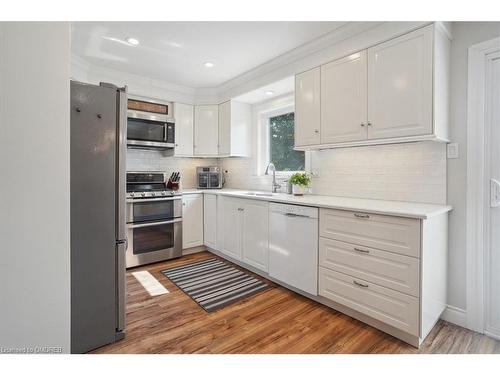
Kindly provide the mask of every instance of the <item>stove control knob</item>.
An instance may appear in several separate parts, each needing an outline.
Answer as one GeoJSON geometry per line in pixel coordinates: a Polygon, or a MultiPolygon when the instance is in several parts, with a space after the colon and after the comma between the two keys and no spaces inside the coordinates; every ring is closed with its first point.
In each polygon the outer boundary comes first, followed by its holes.
{"type": "Polygon", "coordinates": [[[163,196],[166,196],[167,194],[164,190],[162,193],[163,196]]]}
{"type": "Polygon", "coordinates": [[[141,193],[141,196],[144,197],[146,196],[146,193],[142,192],[144,193],[141,193]]]}

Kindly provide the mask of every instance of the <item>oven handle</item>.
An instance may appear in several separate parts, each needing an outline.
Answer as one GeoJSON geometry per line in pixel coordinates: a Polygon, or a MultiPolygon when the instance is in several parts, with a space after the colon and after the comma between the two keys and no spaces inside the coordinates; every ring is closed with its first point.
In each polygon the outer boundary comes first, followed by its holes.
{"type": "Polygon", "coordinates": [[[167,224],[171,224],[175,223],[182,222],[182,219],[180,218],[176,219],[166,221],[156,222],[150,223],[136,224],[129,225],[129,228],[133,229],[134,228],[138,228],[154,226],[162,225],[167,224]]]}
{"type": "Polygon", "coordinates": [[[144,202],[161,201],[180,200],[182,199],[182,196],[176,196],[176,197],[156,198],[146,198],[142,199],[140,198],[134,199],[136,198],[131,199],[127,199],[127,203],[137,203],[144,202]]]}

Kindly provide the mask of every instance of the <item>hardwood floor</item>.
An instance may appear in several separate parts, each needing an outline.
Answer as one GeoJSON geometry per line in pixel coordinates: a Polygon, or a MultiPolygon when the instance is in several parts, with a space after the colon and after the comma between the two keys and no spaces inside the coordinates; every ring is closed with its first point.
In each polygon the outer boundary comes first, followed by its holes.
{"type": "Polygon", "coordinates": [[[207,313],[162,274],[161,270],[216,256],[206,251],[177,259],[134,269],[132,271],[147,270],[168,289],[170,293],[152,297],[128,271],[127,278],[128,297],[127,306],[127,334],[124,340],[97,349],[92,353],[500,353],[500,342],[441,320],[432,331],[419,350],[376,329],[279,286],[270,289],[213,313],[207,313]]]}

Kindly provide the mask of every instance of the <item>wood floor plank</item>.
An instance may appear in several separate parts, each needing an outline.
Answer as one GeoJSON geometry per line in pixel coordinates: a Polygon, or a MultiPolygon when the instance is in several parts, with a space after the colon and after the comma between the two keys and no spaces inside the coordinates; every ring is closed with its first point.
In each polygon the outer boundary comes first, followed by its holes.
{"type": "Polygon", "coordinates": [[[94,353],[313,353],[500,353],[500,342],[490,338],[443,321],[439,321],[419,350],[389,335],[352,318],[275,284],[269,289],[212,313],[206,312],[161,273],[162,270],[217,257],[209,252],[201,252],[177,259],[136,268],[127,273],[127,306],[126,311],[127,333],[123,340],[97,349],[94,353]],[[131,274],[136,271],[147,271],[161,283],[170,293],[152,297],[131,274]]]}

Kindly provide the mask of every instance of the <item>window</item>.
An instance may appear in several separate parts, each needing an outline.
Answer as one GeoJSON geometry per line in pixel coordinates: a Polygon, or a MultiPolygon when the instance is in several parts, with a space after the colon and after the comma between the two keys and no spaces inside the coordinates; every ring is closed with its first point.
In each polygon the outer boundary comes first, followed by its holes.
{"type": "Polygon", "coordinates": [[[293,149],[294,145],[294,112],[290,112],[285,114],[269,117],[269,159],[275,166],[277,171],[303,171],[305,168],[305,153],[302,151],[297,151],[293,149]]]}

